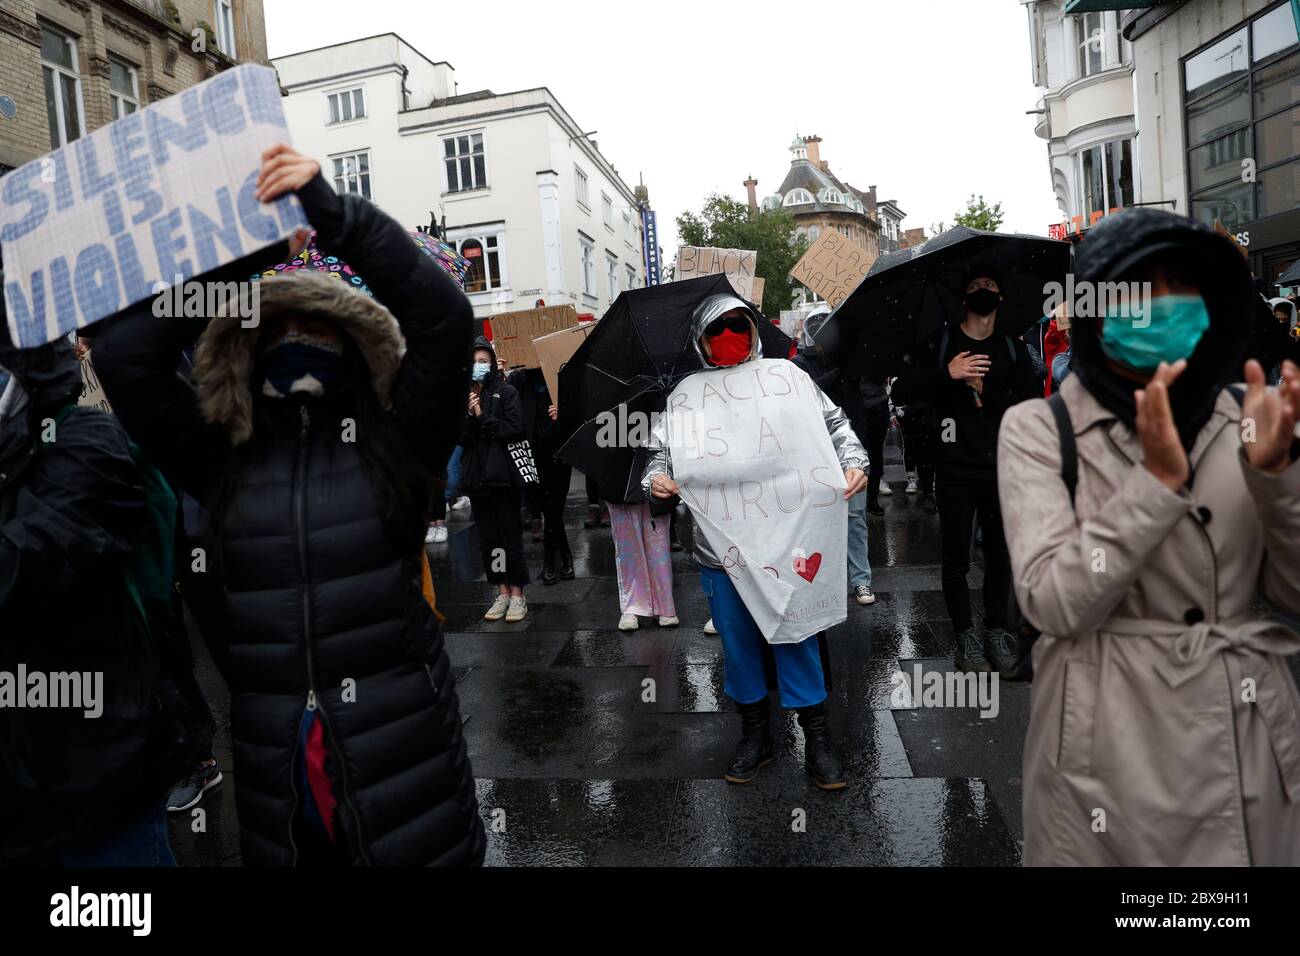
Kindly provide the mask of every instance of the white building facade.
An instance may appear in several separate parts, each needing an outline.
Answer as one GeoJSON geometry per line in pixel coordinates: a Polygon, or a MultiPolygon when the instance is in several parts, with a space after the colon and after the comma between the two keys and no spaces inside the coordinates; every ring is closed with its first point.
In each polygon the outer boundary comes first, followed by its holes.
{"type": "Polygon", "coordinates": [[[1140,202],[1141,187],[1136,164],[1138,123],[1135,105],[1132,45],[1121,35],[1119,10],[1094,8],[1120,5],[1116,3],[1078,3],[1073,0],[1021,0],[1028,14],[1033,82],[1041,93],[1036,112],[1036,133],[1047,141],[1049,173],[1066,232],[1082,232],[1107,213],[1140,202]]]}
{"type": "Polygon", "coordinates": [[[1221,223],[1248,252],[1255,275],[1270,282],[1300,257],[1300,33],[1290,0],[1189,0],[1179,3],[1137,4],[1123,13],[1123,29],[1134,48],[1136,103],[1140,124],[1139,174],[1144,186],[1144,198],[1209,224],[1221,223]]]}
{"type": "Polygon", "coordinates": [[[273,61],[286,94],[285,110],[295,147],[317,158],[338,191],[364,194],[410,229],[435,221],[472,267],[465,288],[479,318],[534,307],[540,299],[548,306],[573,304],[580,315],[599,317],[622,291],[646,285],[643,203],[547,88],[539,88],[498,95],[487,91],[459,94],[452,65],[431,60],[392,33],[288,55],[273,61]]]}

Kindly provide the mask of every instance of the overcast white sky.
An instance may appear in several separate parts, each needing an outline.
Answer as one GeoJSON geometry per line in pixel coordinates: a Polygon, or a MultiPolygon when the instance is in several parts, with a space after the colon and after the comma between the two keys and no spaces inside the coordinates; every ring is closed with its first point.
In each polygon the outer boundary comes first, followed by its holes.
{"type": "Polygon", "coordinates": [[[453,64],[461,93],[487,88],[499,93],[547,85],[584,130],[596,130],[600,150],[632,186],[643,176],[658,214],[665,253],[671,258],[677,243],[673,219],[717,190],[744,198],[743,181],[752,171],[761,197],[776,190],[790,163],[789,145],[796,134],[822,136],[822,154],[838,177],[864,189],[876,183],[882,198],[895,198],[907,214],[905,229],[948,222],[973,191],[1004,203],[1007,230],[1045,235],[1047,226],[1061,218],[1052,194],[1044,142],[1033,134],[1036,93],[1031,81],[1026,13],[1018,0],[882,0],[725,3],[714,0],[627,2],[496,0],[456,5],[395,0],[264,0],[270,57],[393,30],[427,56],[453,64]]]}

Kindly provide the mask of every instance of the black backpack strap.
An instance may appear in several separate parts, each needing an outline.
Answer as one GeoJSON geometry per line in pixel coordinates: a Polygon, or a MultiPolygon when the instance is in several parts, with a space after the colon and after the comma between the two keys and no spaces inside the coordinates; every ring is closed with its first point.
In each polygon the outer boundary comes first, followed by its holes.
{"type": "Polygon", "coordinates": [[[1245,393],[1239,386],[1233,385],[1228,385],[1227,389],[1237,403],[1239,407],[1243,407],[1244,403],[1245,393]]]}
{"type": "Polygon", "coordinates": [[[1059,391],[1053,393],[1047,400],[1056,422],[1061,455],[1061,476],[1070,494],[1072,505],[1074,504],[1078,477],[1078,459],[1074,432],[1069,412],[1059,391]]]}
{"type": "Polygon", "coordinates": [[[1014,368],[1017,362],[1017,352],[1015,344],[1015,341],[1011,335],[1008,334],[1004,336],[1008,350],[1011,363],[1014,368]]]}

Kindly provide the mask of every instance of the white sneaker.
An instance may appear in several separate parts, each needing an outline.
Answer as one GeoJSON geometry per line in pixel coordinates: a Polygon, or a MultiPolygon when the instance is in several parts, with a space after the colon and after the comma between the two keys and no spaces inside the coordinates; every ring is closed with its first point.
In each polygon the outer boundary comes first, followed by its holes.
{"type": "Polygon", "coordinates": [[[879,496],[886,497],[894,495],[892,489],[887,482],[882,480],[879,489],[879,496]]]}
{"type": "Polygon", "coordinates": [[[629,613],[621,615],[618,625],[618,629],[622,631],[633,631],[639,628],[639,622],[637,616],[629,613]]]}
{"type": "Polygon", "coordinates": [[[527,614],[527,605],[525,599],[522,595],[518,595],[509,597],[508,610],[505,616],[505,621],[509,623],[515,623],[524,619],[527,614]]]}
{"type": "Polygon", "coordinates": [[[854,587],[854,591],[857,603],[861,605],[869,605],[875,602],[876,599],[871,589],[864,585],[854,587]]]}
{"type": "Polygon", "coordinates": [[[486,621],[498,621],[505,617],[510,604],[510,596],[506,594],[498,594],[496,598],[482,618],[486,621]]]}
{"type": "Polygon", "coordinates": [[[429,529],[426,535],[426,544],[431,544],[446,543],[448,540],[448,529],[444,526],[437,526],[429,529]]]}
{"type": "Polygon", "coordinates": [[[706,623],[703,628],[704,633],[711,635],[717,635],[718,632],[711,617],[706,623]]]}
{"type": "Polygon", "coordinates": [[[437,534],[438,528],[430,526],[426,531],[425,544],[432,544],[437,542],[437,534]]]}
{"type": "Polygon", "coordinates": [[[918,493],[918,480],[916,475],[909,475],[905,493],[910,495],[918,493]]]}
{"type": "Polygon", "coordinates": [[[465,496],[460,496],[450,503],[449,508],[452,510],[461,510],[470,506],[470,500],[465,496]]]}
{"type": "Polygon", "coordinates": [[[658,623],[660,627],[675,627],[679,625],[679,617],[675,616],[660,616],[658,619],[658,623]]]}

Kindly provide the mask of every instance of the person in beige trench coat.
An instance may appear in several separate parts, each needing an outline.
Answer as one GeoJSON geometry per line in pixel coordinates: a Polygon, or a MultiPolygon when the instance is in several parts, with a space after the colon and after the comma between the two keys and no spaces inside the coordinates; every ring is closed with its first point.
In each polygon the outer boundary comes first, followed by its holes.
{"type": "Polygon", "coordinates": [[[1254,611],[1259,591],[1290,614],[1300,611],[1300,445],[1295,436],[1300,404],[1300,369],[1289,362],[1280,389],[1267,389],[1258,362],[1245,365],[1246,386],[1223,387],[1241,377],[1253,299],[1244,262],[1229,240],[1192,221],[1162,211],[1134,210],[1104,219],[1078,249],[1076,282],[1148,281],[1153,305],[1164,295],[1182,295],[1191,311],[1151,312],[1153,333],[1141,341],[1172,362],[1142,370],[1117,329],[1113,340],[1101,331],[1115,318],[1073,320],[1073,374],[1060,389],[1075,434],[1079,471],[1074,504],[1061,475],[1061,450],[1054,417],[1043,399],[1024,403],[1007,412],[999,435],[999,486],[1017,598],[1026,617],[1044,633],[1033,649],[1034,679],[1024,761],[1025,865],[1271,865],[1300,863],[1300,698],[1284,657],[1300,650],[1300,635],[1254,611]],[[1210,321],[1200,338],[1184,336],[1183,349],[1160,331],[1160,321],[1183,322],[1194,313],[1198,294],[1210,321]]]}

